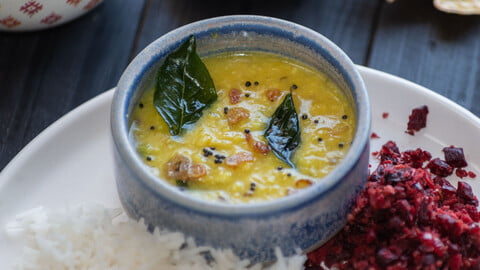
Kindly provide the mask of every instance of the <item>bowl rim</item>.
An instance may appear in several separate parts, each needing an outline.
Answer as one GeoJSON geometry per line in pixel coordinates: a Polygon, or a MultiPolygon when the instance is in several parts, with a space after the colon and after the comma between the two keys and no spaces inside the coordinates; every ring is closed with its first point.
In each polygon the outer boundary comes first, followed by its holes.
{"type": "Polygon", "coordinates": [[[331,41],[316,31],[289,21],[270,17],[254,15],[229,15],[197,21],[175,29],[162,36],[151,43],[134,58],[123,73],[116,88],[111,109],[111,128],[114,146],[116,147],[117,154],[129,167],[137,177],[140,183],[161,197],[182,208],[213,216],[236,217],[274,215],[281,212],[292,211],[319,199],[324,196],[341,183],[343,178],[351,172],[369,145],[371,118],[371,112],[369,100],[365,85],[355,65],[341,49],[331,41]],[[347,79],[352,85],[352,92],[357,108],[357,126],[353,141],[347,153],[340,164],[318,183],[308,188],[284,197],[266,201],[229,204],[206,200],[187,195],[175,187],[153,174],[149,168],[138,156],[128,137],[128,106],[138,83],[148,70],[158,59],[154,56],[167,44],[174,43],[178,44],[192,34],[198,34],[202,28],[209,32],[215,29],[233,25],[243,25],[258,26],[289,32],[296,37],[300,36],[320,46],[343,70],[346,74],[338,73],[343,76],[348,75],[347,79]]]}

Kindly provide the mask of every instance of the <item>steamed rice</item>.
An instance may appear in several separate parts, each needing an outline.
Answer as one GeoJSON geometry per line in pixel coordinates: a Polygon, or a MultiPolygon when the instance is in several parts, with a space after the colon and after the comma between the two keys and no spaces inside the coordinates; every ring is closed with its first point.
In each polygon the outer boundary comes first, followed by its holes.
{"type": "Polygon", "coordinates": [[[56,270],[75,269],[103,270],[110,269],[120,270],[135,269],[141,270],[158,269],[188,270],[199,269],[238,270],[242,269],[257,270],[263,269],[278,270],[302,269],[306,257],[299,255],[287,258],[282,255],[280,249],[276,249],[277,262],[265,268],[258,264],[250,266],[249,260],[241,260],[230,250],[220,250],[209,247],[197,246],[192,238],[186,238],[183,234],[156,229],[153,234],[149,233],[146,227],[142,221],[138,222],[128,219],[121,209],[110,209],[97,205],[82,205],[69,209],[55,210],[38,207],[19,215],[6,226],[6,231],[9,236],[23,243],[24,248],[21,256],[15,263],[13,268],[29,270],[42,269],[56,270]]]}

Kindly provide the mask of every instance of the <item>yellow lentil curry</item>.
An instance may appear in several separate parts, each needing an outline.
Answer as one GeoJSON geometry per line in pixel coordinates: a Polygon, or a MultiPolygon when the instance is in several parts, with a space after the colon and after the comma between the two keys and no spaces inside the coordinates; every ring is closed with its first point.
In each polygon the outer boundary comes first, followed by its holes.
{"type": "Polygon", "coordinates": [[[132,134],[137,144],[138,153],[159,177],[183,189],[192,195],[207,199],[235,203],[270,200],[291,194],[298,190],[312,185],[333,170],[347,152],[353,138],[355,127],[355,115],[352,107],[339,87],[324,74],[295,60],[272,54],[257,52],[220,54],[202,58],[215,85],[218,99],[206,109],[200,119],[180,136],[172,136],[166,123],[155,109],[153,101],[155,89],[147,90],[141,98],[132,115],[132,134]],[[295,168],[290,167],[272,153],[263,135],[269,119],[289,92],[293,98],[301,131],[301,142],[292,158],[295,168]],[[178,169],[188,163],[188,176],[177,175],[178,169]]]}

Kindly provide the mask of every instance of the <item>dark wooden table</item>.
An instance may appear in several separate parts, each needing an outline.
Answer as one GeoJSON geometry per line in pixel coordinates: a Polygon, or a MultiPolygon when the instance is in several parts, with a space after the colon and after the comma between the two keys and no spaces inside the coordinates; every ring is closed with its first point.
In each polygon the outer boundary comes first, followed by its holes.
{"type": "Polygon", "coordinates": [[[238,0],[107,0],[92,12],[70,23],[53,29],[36,32],[22,33],[0,32],[0,170],[4,167],[24,146],[50,124],[77,106],[97,95],[115,86],[124,69],[132,58],[148,44],[165,33],[179,26],[201,19],[217,16],[235,14],[256,14],[283,18],[312,28],[335,42],[357,63],[397,75],[425,86],[455,101],[480,117],[480,78],[480,16],[462,16],[443,13],[434,9],[430,0],[398,0],[392,5],[381,0],[238,0]]]}

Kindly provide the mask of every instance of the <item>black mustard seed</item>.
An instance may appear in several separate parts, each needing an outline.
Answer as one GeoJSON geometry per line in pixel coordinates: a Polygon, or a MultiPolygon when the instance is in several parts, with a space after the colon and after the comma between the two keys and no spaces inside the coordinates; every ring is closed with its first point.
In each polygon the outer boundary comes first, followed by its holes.
{"type": "Polygon", "coordinates": [[[213,154],[208,148],[204,148],[203,151],[203,156],[207,157],[211,155],[213,155],[213,154]]]}

